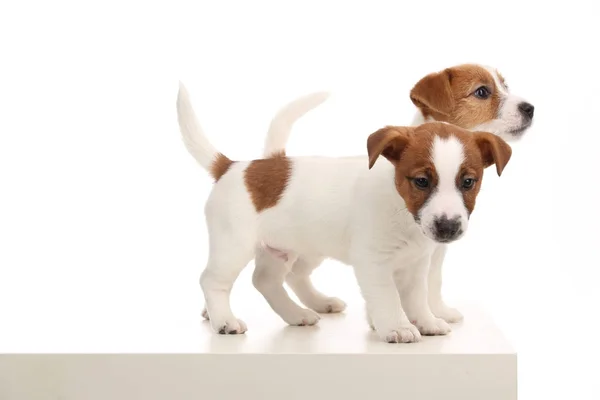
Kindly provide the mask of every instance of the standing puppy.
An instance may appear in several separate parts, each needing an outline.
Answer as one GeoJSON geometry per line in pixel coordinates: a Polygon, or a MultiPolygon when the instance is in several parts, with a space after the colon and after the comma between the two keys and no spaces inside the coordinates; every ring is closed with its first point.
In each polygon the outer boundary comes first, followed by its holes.
{"type": "MultiPolygon", "coordinates": [[[[413,88],[410,93],[411,100],[418,109],[412,125],[417,126],[425,122],[440,121],[450,123],[468,130],[490,132],[508,141],[518,140],[532,124],[535,107],[518,96],[511,94],[505,80],[496,69],[482,65],[466,64],[449,68],[423,77],[413,88]]],[[[446,244],[439,244],[432,257],[428,277],[429,306],[434,314],[448,322],[459,322],[463,317],[459,311],[446,305],[441,296],[442,278],[441,270],[447,248],[446,244]]],[[[289,132],[282,133],[272,129],[266,137],[265,156],[284,152],[289,132]]],[[[308,265],[304,264],[299,269],[299,274],[294,273],[288,280],[294,280],[296,274],[301,277],[304,291],[315,291],[309,278],[312,271],[319,266],[319,262],[308,265]]],[[[343,301],[321,295],[311,302],[316,303],[320,308],[314,308],[302,300],[310,308],[322,312],[326,305],[335,304],[337,307],[329,308],[329,312],[343,310],[343,301]]]]}
{"type": "Polygon", "coordinates": [[[382,339],[389,342],[411,342],[419,340],[421,334],[447,334],[450,326],[432,313],[427,300],[427,275],[432,255],[438,243],[448,243],[463,237],[480,188],[484,168],[495,164],[499,176],[510,159],[511,149],[500,137],[484,132],[472,133],[448,124],[429,123],[416,127],[386,127],[370,135],[367,142],[368,157],[333,158],[321,157],[290,158],[280,155],[261,160],[234,162],[215,149],[206,138],[197,121],[185,88],[181,87],[177,104],[179,125],[187,149],[216,181],[205,208],[209,235],[209,260],[200,280],[212,327],[216,332],[233,334],[245,332],[246,325],[234,316],[230,308],[229,295],[235,279],[253,257],[257,259],[254,283],[276,312],[286,321],[304,321],[315,323],[313,311],[301,308],[290,299],[283,287],[284,279],[300,260],[318,260],[329,257],[353,266],[375,330],[382,339]],[[265,249],[277,254],[292,254],[298,259],[284,268],[271,257],[265,262],[259,257],[265,249]],[[381,155],[388,161],[375,163],[381,155]]]}
{"type": "MultiPolygon", "coordinates": [[[[437,121],[447,122],[472,131],[485,131],[493,133],[508,141],[514,141],[520,139],[533,122],[534,106],[522,98],[511,93],[505,79],[494,67],[466,64],[448,68],[440,72],[430,74],[421,79],[410,92],[411,101],[418,109],[412,125],[419,125],[424,122],[437,121]]],[[[434,314],[448,322],[457,322],[463,319],[462,314],[457,310],[446,305],[442,298],[442,267],[447,249],[447,245],[439,244],[434,252],[429,273],[429,304],[434,314]]]]}

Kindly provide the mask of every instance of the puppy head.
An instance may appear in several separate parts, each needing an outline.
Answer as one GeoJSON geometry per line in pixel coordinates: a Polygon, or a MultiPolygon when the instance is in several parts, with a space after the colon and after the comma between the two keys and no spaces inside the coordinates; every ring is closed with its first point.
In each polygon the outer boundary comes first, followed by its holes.
{"type": "Polygon", "coordinates": [[[477,195],[480,189],[484,168],[495,164],[499,176],[511,158],[511,147],[500,137],[487,132],[471,132],[449,124],[434,122],[421,125],[417,127],[385,127],[370,135],[367,143],[370,169],[381,154],[395,166],[395,183],[396,189],[405,202],[408,210],[425,235],[436,242],[448,243],[458,239],[466,232],[469,218],[474,209],[477,195]]]}
{"type": "Polygon", "coordinates": [[[410,97],[413,102],[420,110],[426,122],[431,120],[447,122],[472,131],[484,131],[493,133],[507,140],[514,140],[520,138],[527,128],[533,123],[534,106],[528,103],[521,98],[510,93],[504,78],[493,68],[467,64],[446,69],[440,72],[427,75],[418,82],[411,91],[410,97]]]}

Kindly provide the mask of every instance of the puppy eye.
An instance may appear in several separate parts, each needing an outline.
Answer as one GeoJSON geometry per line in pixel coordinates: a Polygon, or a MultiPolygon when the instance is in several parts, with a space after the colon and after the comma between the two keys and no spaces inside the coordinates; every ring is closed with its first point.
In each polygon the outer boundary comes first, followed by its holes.
{"type": "Polygon", "coordinates": [[[471,178],[464,178],[462,184],[462,188],[466,190],[470,189],[473,187],[475,183],[475,179],[471,178]]]}
{"type": "Polygon", "coordinates": [[[477,88],[473,94],[474,94],[474,96],[480,99],[487,99],[490,95],[491,94],[488,88],[484,86],[480,86],[482,87],[477,88]]]}
{"type": "Polygon", "coordinates": [[[420,178],[415,178],[413,181],[416,187],[420,189],[427,189],[429,186],[429,181],[428,179],[423,177],[418,177],[420,178]]]}

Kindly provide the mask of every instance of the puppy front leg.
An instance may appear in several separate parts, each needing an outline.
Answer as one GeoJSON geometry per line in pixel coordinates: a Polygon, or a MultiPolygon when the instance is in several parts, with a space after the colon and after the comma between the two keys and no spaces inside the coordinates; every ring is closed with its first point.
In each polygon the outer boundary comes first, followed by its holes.
{"type": "Polygon", "coordinates": [[[414,325],[411,324],[401,305],[400,299],[392,274],[392,269],[388,266],[376,265],[361,265],[354,268],[358,283],[366,303],[367,311],[375,330],[381,339],[389,343],[403,343],[416,342],[421,339],[421,335],[414,325]]]}
{"type": "Polygon", "coordinates": [[[428,289],[429,305],[431,310],[436,317],[444,319],[446,322],[451,323],[458,322],[463,319],[463,315],[457,310],[446,305],[442,298],[442,267],[447,249],[447,245],[440,243],[434,251],[428,276],[428,289]]]}
{"type": "Polygon", "coordinates": [[[429,307],[428,302],[428,276],[430,264],[430,257],[427,256],[420,259],[413,264],[401,270],[398,270],[394,276],[397,288],[400,295],[402,304],[407,315],[410,321],[417,326],[421,334],[426,335],[445,335],[451,331],[450,326],[442,319],[435,316],[429,307]]]}

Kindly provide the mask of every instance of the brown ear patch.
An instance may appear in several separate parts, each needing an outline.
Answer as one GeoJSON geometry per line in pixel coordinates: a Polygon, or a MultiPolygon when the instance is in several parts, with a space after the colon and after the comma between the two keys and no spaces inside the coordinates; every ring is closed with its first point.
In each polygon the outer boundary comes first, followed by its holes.
{"type": "Polygon", "coordinates": [[[504,140],[497,136],[487,132],[476,132],[472,134],[476,143],[479,148],[483,162],[485,168],[495,164],[498,176],[501,176],[502,172],[511,158],[512,153],[512,149],[504,140]]]}
{"type": "Polygon", "coordinates": [[[270,208],[276,205],[280,199],[288,183],[291,172],[291,160],[283,155],[277,155],[266,159],[253,160],[246,169],[244,178],[246,187],[251,196],[251,198],[257,212],[270,208]]]}
{"type": "Polygon", "coordinates": [[[407,127],[386,126],[386,127],[380,129],[368,137],[367,142],[367,148],[369,160],[369,169],[371,169],[380,155],[382,155],[393,163],[397,163],[400,159],[402,153],[409,143],[410,139],[411,128],[407,127]]]}
{"type": "Polygon", "coordinates": [[[410,93],[410,99],[417,107],[426,109],[430,112],[435,114],[448,115],[452,112],[455,100],[453,96],[451,82],[453,77],[450,68],[440,72],[430,74],[421,79],[413,88],[410,93]]]}
{"type": "Polygon", "coordinates": [[[216,183],[227,171],[234,162],[224,155],[222,153],[218,153],[215,158],[210,168],[210,175],[214,178],[216,183]]]}

